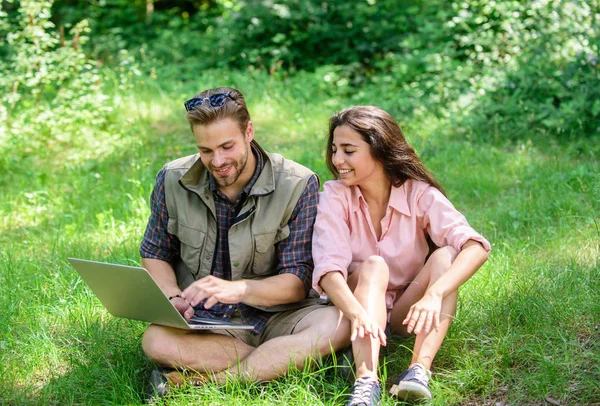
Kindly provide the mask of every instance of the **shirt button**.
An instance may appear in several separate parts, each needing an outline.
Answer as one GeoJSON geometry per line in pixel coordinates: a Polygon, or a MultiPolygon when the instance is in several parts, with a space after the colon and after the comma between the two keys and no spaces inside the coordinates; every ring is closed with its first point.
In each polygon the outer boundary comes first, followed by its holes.
{"type": "Polygon", "coordinates": [[[231,309],[232,307],[233,309],[233,305],[232,305],[227,306],[231,309]]]}
{"type": "Polygon", "coordinates": [[[205,259],[208,260],[210,259],[210,255],[206,255],[205,259]]]}
{"type": "Polygon", "coordinates": [[[238,267],[239,266],[239,262],[238,261],[234,261],[233,265],[234,267],[238,267]]]}

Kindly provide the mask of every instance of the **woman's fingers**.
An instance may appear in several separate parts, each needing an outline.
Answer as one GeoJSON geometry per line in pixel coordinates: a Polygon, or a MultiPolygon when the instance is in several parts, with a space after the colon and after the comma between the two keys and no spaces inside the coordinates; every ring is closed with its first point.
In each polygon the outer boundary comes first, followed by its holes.
{"type": "Polygon", "coordinates": [[[410,312],[412,313],[410,319],[408,319],[408,323],[407,330],[408,333],[412,333],[415,329],[419,320],[421,312],[421,311],[414,309],[410,312]]]}
{"type": "Polygon", "coordinates": [[[376,323],[372,323],[369,325],[368,332],[369,334],[375,338],[378,338],[379,334],[379,325],[376,323]]]}
{"type": "Polygon", "coordinates": [[[364,330],[364,334],[367,335],[372,335],[373,333],[373,332],[371,324],[367,323],[366,323],[362,325],[364,330]]]}
{"type": "Polygon", "coordinates": [[[414,308],[414,304],[409,310],[409,311],[406,317],[402,323],[403,325],[407,325],[410,321],[411,318],[413,314],[414,308]]]}
{"type": "Polygon", "coordinates": [[[384,329],[380,327],[378,327],[379,333],[379,337],[380,343],[382,346],[386,346],[387,344],[387,338],[384,329]]]}
{"type": "Polygon", "coordinates": [[[360,338],[364,338],[365,334],[365,329],[363,325],[360,325],[358,328],[358,337],[360,338]]]}
{"type": "Polygon", "coordinates": [[[424,324],[426,320],[427,314],[427,312],[425,311],[421,311],[416,322],[415,326],[413,330],[416,333],[414,334],[419,334],[422,330],[424,324]]]}
{"type": "Polygon", "coordinates": [[[430,307],[422,306],[418,303],[411,307],[405,319],[402,323],[403,325],[407,325],[407,332],[412,333],[419,334],[423,332],[427,334],[433,329],[438,330],[440,321],[440,312],[432,306],[430,307]]]}
{"type": "Polygon", "coordinates": [[[353,343],[357,338],[361,339],[370,336],[375,339],[379,340],[382,345],[386,346],[386,339],[385,330],[379,326],[379,324],[375,322],[370,322],[367,320],[356,319],[351,322],[351,332],[350,339],[353,343]]]}
{"type": "Polygon", "coordinates": [[[434,322],[434,312],[428,312],[424,326],[424,331],[426,334],[429,333],[434,322]]]}
{"type": "Polygon", "coordinates": [[[351,324],[351,334],[350,338],[352,342],[355,341],[356,338],[358,333],[358,326],[356,322],[357,321],[352,321],[351,324]]]}

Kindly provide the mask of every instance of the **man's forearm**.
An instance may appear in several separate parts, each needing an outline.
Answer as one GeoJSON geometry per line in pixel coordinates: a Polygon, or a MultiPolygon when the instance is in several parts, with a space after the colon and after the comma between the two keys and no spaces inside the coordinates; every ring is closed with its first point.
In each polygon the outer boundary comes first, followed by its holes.
{"type": "Polygon", "coordinates": [[[142,265],[150,274],[157,283],[166,296],[169,297],[177,295],[181,293],[181,291],[178,286],[173,268],[169,263],[161,260],[149,258],[142,258],[142,265]]]}
{"type": "Polygon", "coordinates": [[[304,285],[298,276],[291,274],[282,274],[259,280],[244,280],[246,287],[243,302],[250,305],[261,306],[272,306],[297,302],[302,300],[306,297],[306,293],[304,285]]]}

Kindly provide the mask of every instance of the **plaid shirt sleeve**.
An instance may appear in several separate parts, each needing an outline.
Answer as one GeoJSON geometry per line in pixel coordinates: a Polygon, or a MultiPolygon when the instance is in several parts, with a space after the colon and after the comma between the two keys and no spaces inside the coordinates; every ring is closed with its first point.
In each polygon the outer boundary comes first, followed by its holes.
{"type": "Polygon", "coordinates": [[[151,195],[150,203],[151,213],[139,252],[142,258],[150,258],[162,260],[168,262],[174,261],[179,255],[180,247],[178,238],[167,232],[168,216],[165,198],[164,182],[166,170],[164,168],[157,174],[155,186],[151,195]]]}
{"type": "Polygon", "coordinates": [[[305,285],[306,292],[310,291],[312,280],[312,274],[314,266],[312,255],[312,241],[313,227],[317,212],[319,185],[318,177],[314,174],[309,180],[304,191],[295,207],[288,225],[290,229],[290,234],[288,238],[282,241],[277,244],[277,252],[279,261],[278,268],[278,274],[290,273],[299,277],[305,285]]]}

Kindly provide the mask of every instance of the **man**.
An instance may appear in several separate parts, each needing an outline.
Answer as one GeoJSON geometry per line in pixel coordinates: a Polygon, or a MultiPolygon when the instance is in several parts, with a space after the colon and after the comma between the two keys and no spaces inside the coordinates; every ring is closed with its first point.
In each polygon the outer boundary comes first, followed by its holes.
{"type": "Polygon", "coordinates": [[[143,337],[142,347],[147,356],[161,366],[174,369],[170,372],[153,371],[151,381],[159,395],[166,393],[170,385],[179,384],[185,380],[199,384],[209,375],[220,384],[231,376],[254,381],[267,381],[285,374],[290,365],[302,366],[309,358],[321,356],[348,345],[348,325],[336,308],[317,304],[315,300],[305,299],[310,288],[313,266],[311,248],[319,185],[316,175],[306,168],[279,155],[265,152],[254,140],[254,129],[242,94],[233,88],[218,88],[205,91],[185,103],[188,119],[200,153],[170,162],[159,172],[151,198],[151,215],[140,250],[143,264],[184,317],[196,316],[243,322],[255,326],[253,330],[229,330],[194,332],[150,324],[143,337]]]}

